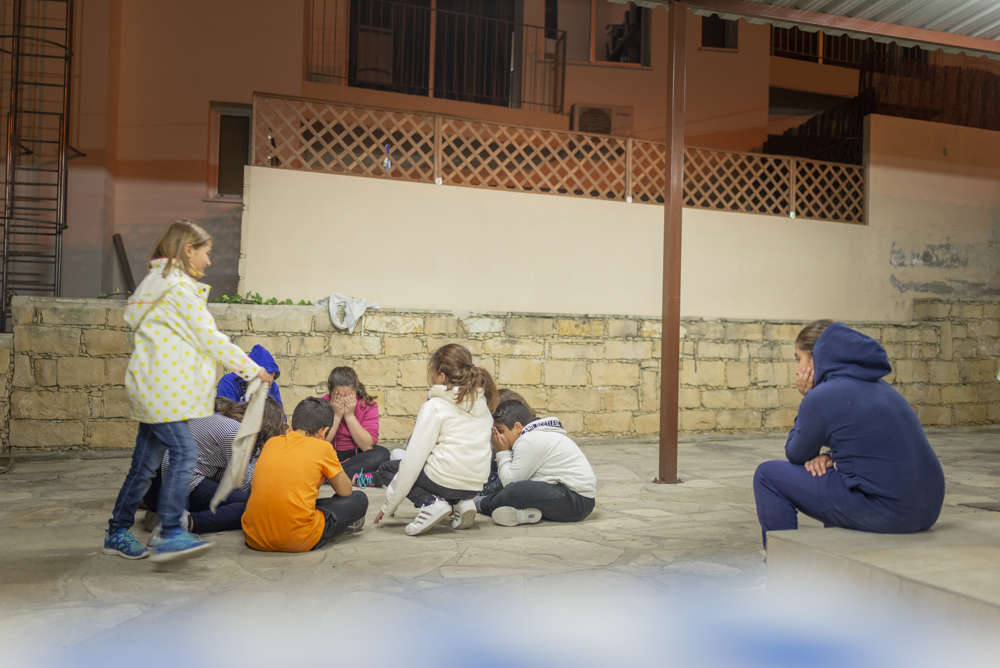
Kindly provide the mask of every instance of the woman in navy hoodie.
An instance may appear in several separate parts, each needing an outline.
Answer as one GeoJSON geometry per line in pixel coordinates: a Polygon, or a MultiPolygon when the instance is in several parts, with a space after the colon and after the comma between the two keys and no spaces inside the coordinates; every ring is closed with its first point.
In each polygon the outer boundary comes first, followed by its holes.
{"type": "Polygon", "coordinates": [[[765,544],[767,531],[797,529],[797,510],[827,526],[879,533],[910,533],[929,529],[937,520],[943,503],[945,484],[942,468],[912,407],[893,387],[881,379],[892,371],[885,350],[876,341],[840,323],[820,319],[804,328],[796,338],[797,387],[804,396],[784,450],[788,461],[768,461],[757,467],[753,484],[758,516],[765,544]],[[830,452],[819,453],[825,445],[830,452]]]}

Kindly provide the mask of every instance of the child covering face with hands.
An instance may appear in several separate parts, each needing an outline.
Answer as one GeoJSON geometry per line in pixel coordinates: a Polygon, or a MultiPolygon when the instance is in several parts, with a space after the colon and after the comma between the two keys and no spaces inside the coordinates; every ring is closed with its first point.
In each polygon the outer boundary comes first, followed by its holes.
{"type": "Polygon", "coordinates": [[[389,460],[391,454],[385,447],[377,445],[379,434],[379,410],[374,398],[368,394],[352,367],[334,367],[328,379],[328,394],[322,398],[330,403],[334,411],[334,422],[327,438],[332,444],[348,478],[359,488],[383,486],[375,474],[381,464],[389,460]]]}

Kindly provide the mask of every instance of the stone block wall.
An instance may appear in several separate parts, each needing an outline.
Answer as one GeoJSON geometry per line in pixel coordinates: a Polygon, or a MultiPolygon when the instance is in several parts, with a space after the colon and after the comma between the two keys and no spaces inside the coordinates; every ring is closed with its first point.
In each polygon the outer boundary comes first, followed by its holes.
{"type": "Polygon", "coordinates": [[[0,334],[0,454],[8,452],[10,448],[9,429],[10,403],[9,405],[13,359],[13,334],[0,334]]]}
{"type": "MultiPolygon", "coordinates": [[[[585,317],[541,314],[480,314],[381,310],[367,314],[352,336],[334,329],[324,308],[212,305],[218,326],[246,350],[259,343],[272,351],[283,373],[279,381],[288,412],[304,397],[324,394],[327,376],[334,366],[351,364],[380,404],[382,441],[395,443],[406,439],[426,394],[426,364],[429,354],[445,343],[458,342],[470,348],[479,363],[491,371],[501,387],[517,389],[540,413],[558,415],[573,436],[654,436],[659,428],[660,321],[654,318],[602,316],[585,317]]],[[[130,447],[137,427],[129,418],[123,380],[131,345],[121,302],[18,297],[14,304],[13,360],[9,380],[10,441],[15,450],[114,447],[130,447]]],[[[803,323],[685,319],[682,326],[680,425],[683,432],[782,431],[792,425],[800,397],[794,386],[794,339],[803,323]]],[[[886,347],[895,371],[889,378],[912,404],[926,426],[1000,424],[1000,384],[995,380],[1000,343],[1000,301],[962,302],[918,301],[913,322],[855,324],[886,347]]]]}

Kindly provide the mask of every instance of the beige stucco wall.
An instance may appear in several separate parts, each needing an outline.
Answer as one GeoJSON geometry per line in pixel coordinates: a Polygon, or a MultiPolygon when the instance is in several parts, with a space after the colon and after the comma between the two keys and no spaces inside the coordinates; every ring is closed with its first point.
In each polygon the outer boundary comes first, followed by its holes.
{"type": "MultiPolygon", "coordinates": [[[[314,300],[335,291],[379,301],[384,307],[503,311],[658,315],[661,305],[662,247],[662,208],[658,206],[422,184],[254,167],[248,171],[247,207],[243,219],[243,288],[270,297],[314,300]]],[[[871,121],[869,226],[685,209],[682,269],[682,315],[694,317],[801,319],[828,317],[857,321],[908,321],[914,296],[984,297],[1000,293],[1000,169],[992,159],[1000,153],[1000,133],[875,116],[871,121]]]]}
{"type": "MultiPolygon", "coordinates": [[[[334,291],[374,300],[389,308],[658,315],[661,305],[663,207],[343,176],[254,167],[248,169],[247,205],[243,219],[243,291],[260,292],[263,296],[315,300],[334,291]]],[[[853,296],[864,289],[861,257],[870,231],[860,226],[688,209],[685,214],[682,309],[684,316],[785,318],[836,317],[859,320],[863,311],[853,296]],[[813,247],[837,250],[818,256],[813,247]]]]}

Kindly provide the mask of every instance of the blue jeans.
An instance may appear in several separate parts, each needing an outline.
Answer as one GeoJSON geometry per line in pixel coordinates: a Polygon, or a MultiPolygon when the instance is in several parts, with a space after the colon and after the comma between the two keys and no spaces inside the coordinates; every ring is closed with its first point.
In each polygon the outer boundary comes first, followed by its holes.
{"type": "Polygon", "coordinates": [[[892,508],[886,499],[866,494],[859,489],[848,487],[842,474],[834,469],[828,469],[824,475],[815,477],[801,465],[779,460],[761,463],[755,472],[753,484],[757,512],[765,548],[768,531],[798,529],[797,511],[822,522],[825,527],[835,527],[875,533],[910,533],[927,529],[930,525],[921,517],[911,515],[905,508],[901,510],[892,508]]]}
{"type": "Polygon", "coordinates": [[[112,518],[109,522],[109,534],[132,527],[140,501],[146,493],[162,461],[165,449],[170,452],[170,463],[164,477],[157,506],[163,532],[168,536],[180,530],[180,518],[186,507],[187,490],[197,459],[197,446],[186,421],[152,424],[140,423],[131,465],[115,504],[112,518]]]}

